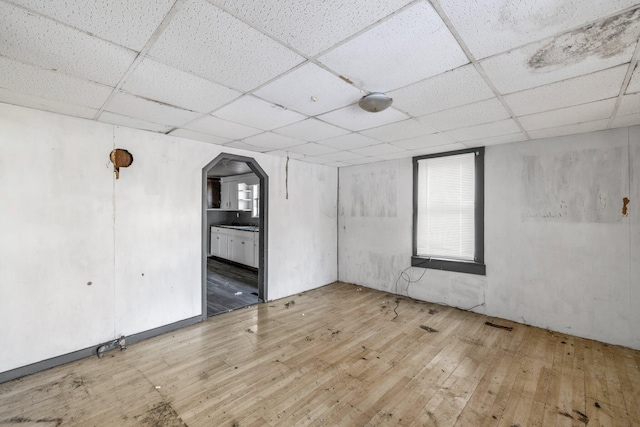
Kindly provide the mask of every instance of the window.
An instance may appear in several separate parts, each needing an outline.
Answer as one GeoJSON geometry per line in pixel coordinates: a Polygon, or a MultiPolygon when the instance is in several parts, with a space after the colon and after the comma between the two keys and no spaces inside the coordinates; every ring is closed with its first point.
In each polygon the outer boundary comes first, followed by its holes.
{"type": "Polygon", "coordinates": [[[412,266],[485,275],[486,271],[484,260],[484,147],[413,158],[414,174],[414,225],[412,266]]]}

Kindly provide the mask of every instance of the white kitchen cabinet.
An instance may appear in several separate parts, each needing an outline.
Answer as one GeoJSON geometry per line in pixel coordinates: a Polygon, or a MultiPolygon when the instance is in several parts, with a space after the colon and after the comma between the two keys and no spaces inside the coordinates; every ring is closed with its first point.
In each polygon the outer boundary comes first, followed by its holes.
{"type": "Polygon", "coordinates": [[[230,230],[228,244],[228,259],[238,263],[250,266],[254,266],[254,238],[256,233],[248,231],[234,230],[230,230]]]}
{"type": "Polygon", "coordinates": [[[238,192],[238,210],[247,211],[251,211],[253,203],[252,185],[250,185],[244,182],[238,182],[237,186],[238,192]]]}
{"type": "Polygon", "coordinates": [[[228,257],[228,230],[224,228],[218,227],[211,227],[211,231],[210,254],[214,256],[227,259],[228,257]]]}
{"type": "Polygon", "coordinates": [[[223,179],[221,186],[221,204],[220,209],[225,210],[238,210],[238,181],[226,181],[223,179]]]}

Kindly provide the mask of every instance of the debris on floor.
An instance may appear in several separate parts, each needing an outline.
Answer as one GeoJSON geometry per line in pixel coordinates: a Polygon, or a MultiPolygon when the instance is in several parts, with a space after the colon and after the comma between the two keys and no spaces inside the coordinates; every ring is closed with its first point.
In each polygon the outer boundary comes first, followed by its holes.
{"type": "Polygon", "coordinates": [[[420,328],[428,332],[432,333],[436,333],[439,331],[435,329],[425,325],[420,325],[420,328]]]}
{"type": "Polygon", "coordinates": [[[239,291],[237,292],[235,292],[234,295],[238,296],[243,294],[243,292],[239,291]]]}
{"type": "Polygon", "coordinates": [[[485,321],[485,325],[497,328],[502,329],[509,331],[513,331],[513,327],[506,326],[495,324],[491,322],[487,321],[486,323],[485,321]]]}
{"type": "Polygon", "coordinates": [[[289,308],[290,304],[291,306],[295,305],[295,300],[292,300],[288,302],[285,305],[286,308],[289,308]]]}

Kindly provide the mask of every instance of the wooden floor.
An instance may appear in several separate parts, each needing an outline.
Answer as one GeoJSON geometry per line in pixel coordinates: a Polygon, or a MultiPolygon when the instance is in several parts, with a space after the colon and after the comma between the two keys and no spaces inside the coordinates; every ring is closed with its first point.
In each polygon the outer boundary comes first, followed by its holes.
{"type": "Polygon", "coordinates": [[[253,269],[247,268],[211,257],[207,258],[207,315],[211,316],[227,312],[254,304],[259,303],[258,290],[258,271],[253,269]],[[241,295],[236,295],[239,291],[241,295]]]}
{"type": "Polygon", "coordinates": [[[640,426],[640,352],[436,305],[402,299],[394,319],[394,296],[339,282],[304,294],[209,318],[206,322],[106,353],[104,360],[93,357],[0,385],[0,425],[75,426],[339,426],[555,426],[640,426]],[[486,321],[514,328],[510,331],[487,326],[486,321]]]}

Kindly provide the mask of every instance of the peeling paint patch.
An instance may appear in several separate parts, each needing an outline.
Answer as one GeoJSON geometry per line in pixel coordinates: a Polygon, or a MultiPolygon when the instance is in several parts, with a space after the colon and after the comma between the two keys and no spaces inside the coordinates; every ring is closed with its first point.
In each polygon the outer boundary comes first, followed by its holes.
{"type": "Polygon", "coordinates": [[[538,71],[546,71],[550,69],[579,63],[590,57],[606,59],[620,54],[629,49],[633,48],[637,42],[640,29],[640,8],[573,30],[556,37],[539,50],[528,60],[527,65],[532,69],[538,71]]]}
{"type": "Polygon", "coordinates": [[[630,199],[626,197],[624,197],[623,200],[622,215],[624,216],[628,216],[628,205],[630,201],[630,199]]]}

